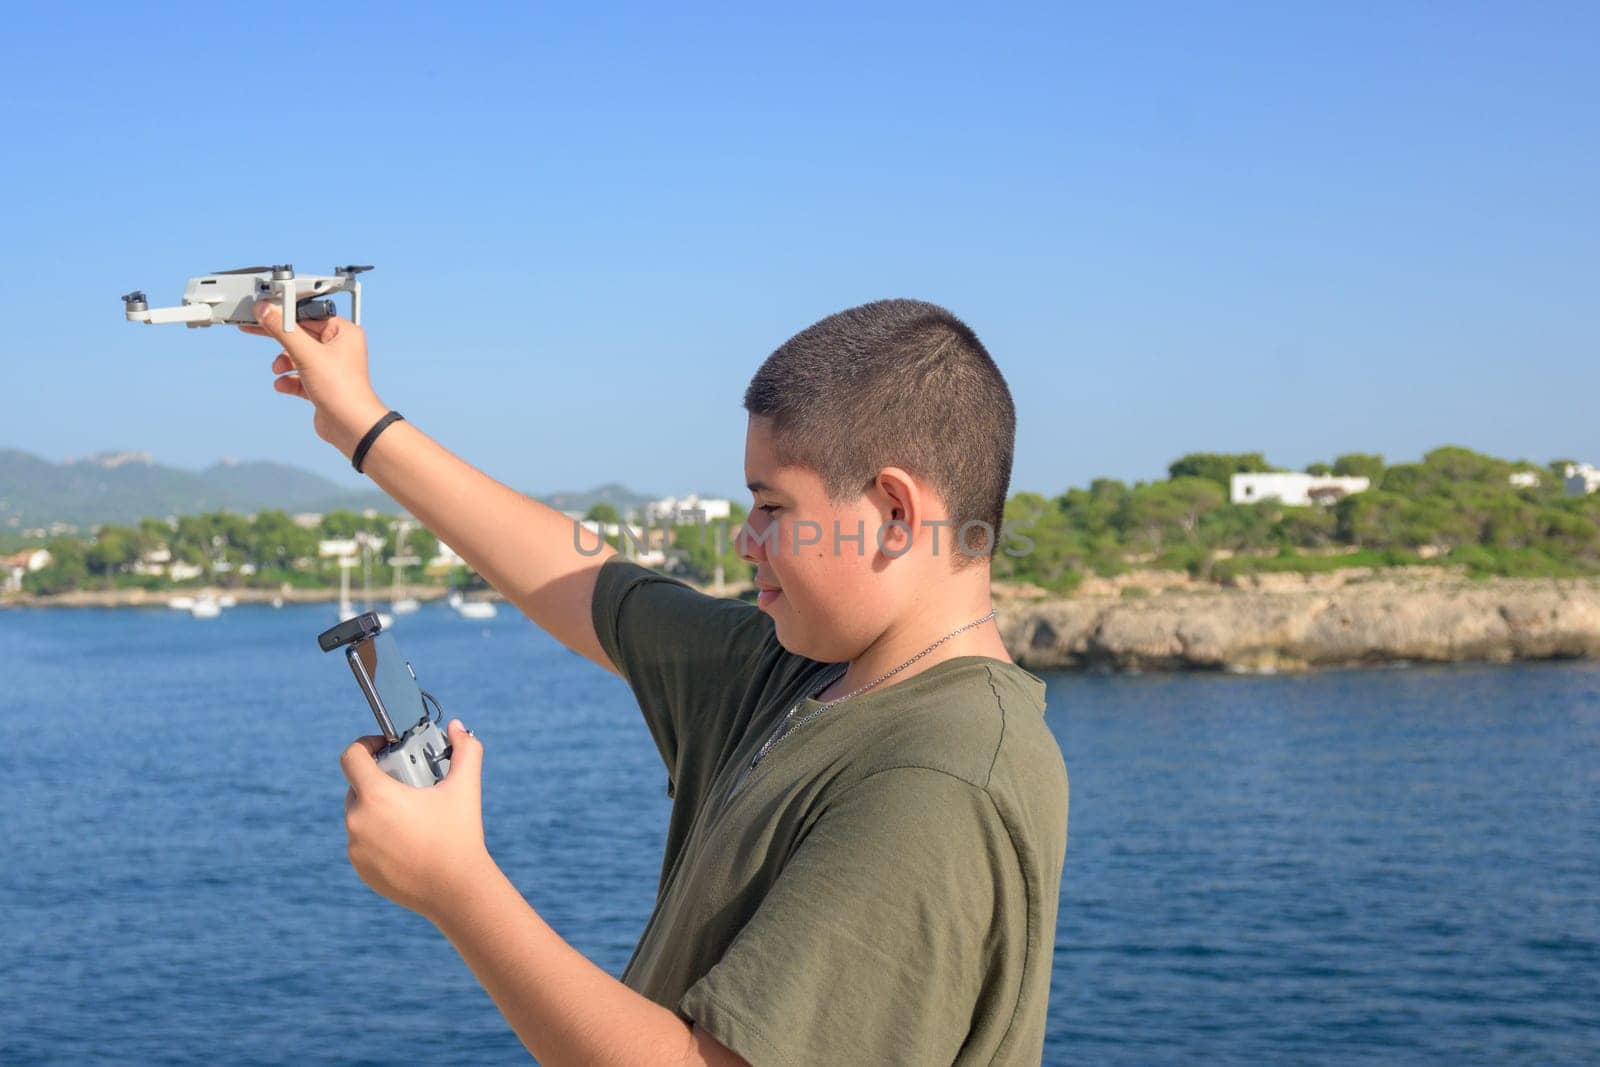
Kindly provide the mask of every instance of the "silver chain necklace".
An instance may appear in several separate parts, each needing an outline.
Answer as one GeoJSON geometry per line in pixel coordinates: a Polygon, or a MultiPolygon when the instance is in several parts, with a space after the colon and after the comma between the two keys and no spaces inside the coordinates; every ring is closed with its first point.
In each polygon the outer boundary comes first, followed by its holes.
{"type": "Polygon", "coordinates": [[[910,666],[950,639],[995,617],[996,611],[992,608],[987,614],[952,631],[896,667],[867,683],[838,698],[824,703],[817,709],[798,721],[789,723],[805,702],[804,697],[791,708],[777,732],[764,743],[754,756],[741,781],[750,773],[774,745],[826,711],[872,688],[910,666]]]}

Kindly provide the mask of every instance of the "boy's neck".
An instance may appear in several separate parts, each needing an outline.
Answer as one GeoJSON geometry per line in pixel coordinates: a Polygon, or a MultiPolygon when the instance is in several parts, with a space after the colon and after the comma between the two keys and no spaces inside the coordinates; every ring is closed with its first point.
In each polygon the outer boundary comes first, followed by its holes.
{"type": "Polygon", "coordinates": [[[985,574],[981,582],[974,582],[939,605],[920,602],[889,627],[877,639],[850,662],[847,672],[815,698],[824,702],[841,697],[885,674],[946,637],[940,644],[869,691],[896,684],[945,661],[964,656],[983,656],[1006,662],[1013,662],[998,632],[998,619],[991,619],[947,638],[950,633],[987,615],[992,606],[989,583],[985,574]]]}

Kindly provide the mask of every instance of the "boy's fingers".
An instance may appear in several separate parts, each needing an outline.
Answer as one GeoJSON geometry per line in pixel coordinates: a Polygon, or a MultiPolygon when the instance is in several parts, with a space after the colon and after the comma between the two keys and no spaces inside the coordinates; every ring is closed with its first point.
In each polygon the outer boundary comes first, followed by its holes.
{"type": "Polygon", "coordinates": [[[318,319],[300,321],[298,325],[320,341],[327,342],[337,337],[340,331],[338,315],[334,315],[324,319],[318,319]]]}
{"type": "Polygon", "coordinates": [[[476,788],[481,779],[481,771],[483,755],[483,744],[457,719],[452,719],[447,728],[447,735],[451,744],[450,769],[443,784],[448,784],[453,781],[469,783],[476,788]]]}
{"type": "Polygon", "coordinates": [[[371,789],[381,781],[397,784],[378,767],[374,757],[387,743],[383,737],[375,735],[359,737],[340,754],[340,766],[350,786],[359,793],[366,789],[371,789]]]}
{"type": "Polygon", "coordinates": [[[267,334],[277,340],[298,364],[315,358],[321,340],[309,334],[299,323],[296,330],[286,333],[282,330],[281,313],[275,304],[263,301],[256,304],[254,309],[258,321],[267,334]]]}
{"type": "Polygon", "coordinates": [[[273,387],[275,391],[288,395],[306,398],[303,382],[298,375],[289,374],[275,379],[273,387]]]}
{"type": "Polygon", "coordinates": [[[240,324],[237,328],[244,333],[259,336],[269,336],[268,332],[260,327],[252,325],[240,324]]]}
{"type": "Polygon", "coordinates": [[[287,352],[282,352],[276,357],[271,366],[271,369],[274,374],[283,374],[295,369],[291,358],[287,352]]]}
{"type": "Polygon", "coordinates": [[[344,333],[347,322],[335,314],[324,321],[324,327],[322,336],[324,341],[330,342],[344,333]]]}

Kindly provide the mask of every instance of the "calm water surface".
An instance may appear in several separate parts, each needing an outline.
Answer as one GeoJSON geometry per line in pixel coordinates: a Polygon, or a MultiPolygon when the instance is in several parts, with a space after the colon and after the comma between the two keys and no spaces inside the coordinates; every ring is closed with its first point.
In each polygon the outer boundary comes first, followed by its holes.
{"type": "MultiPolygon", "coordinates": [[[[1573,665],[1338,672],[1299,678],[1051,676],[1048,718],[1068,761],[1072,800],[1046,1063],[1577,1063],[1600,1061],[1600,666],[1573,665]]],[[[167,611],[0,612],[0,723],[9,742],[0,902],[0,1063],[478,1063],[518,1061],[522,1048],[460,960],[429,923],[372,895],[345,862],[338,751],[371,720],[339,656],[318,652],[314,635],[332,620],[327,608],[237,608],[210,622],[167,611]]],[[[577,949],[618,975],[651,911],[668,808],[664,770],[624,683],[561,648],[514,612],[474,624],[432,605],[394,630],[425,684],[486,741],[485,822],[491,851],[533,904],[577,949]]]]}

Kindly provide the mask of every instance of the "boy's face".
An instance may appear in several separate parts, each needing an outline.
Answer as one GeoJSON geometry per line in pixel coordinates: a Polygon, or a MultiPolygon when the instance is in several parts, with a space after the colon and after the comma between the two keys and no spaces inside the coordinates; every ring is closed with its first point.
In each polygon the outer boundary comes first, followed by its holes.
{"type": "Polygon", "coordinates": [[[836,505],[828,500],[821,476],[807,467],[781,466],[772,439],[769,418],[751,415],[747,431],[745,459],[746,476],[754,498],[747,523],[738,540],[741,556],[755,565],[759,608],[772,616],[779,641],[787,650],[823,662],[849,661],[876,638],[893,603],[887,569],[873,564],[882,558],[876,538],[883,517],[878,506],[866,495],[836,505]]]}

